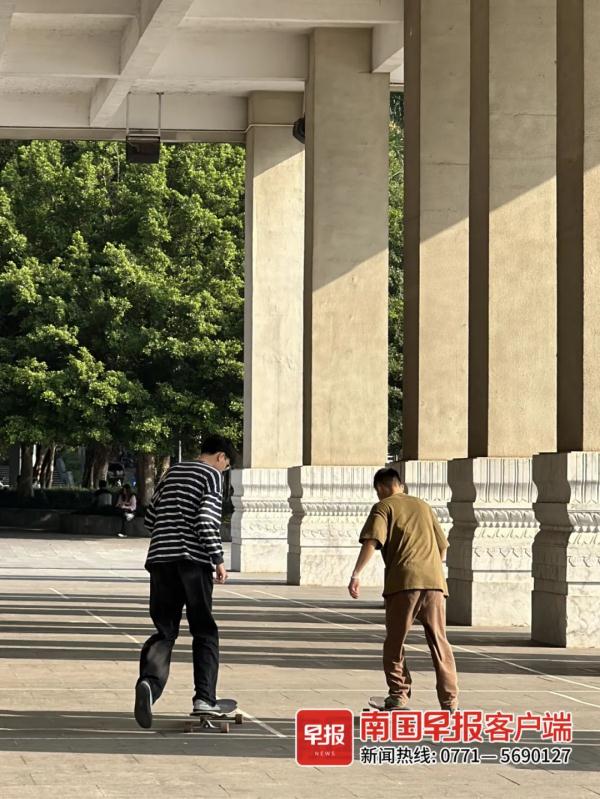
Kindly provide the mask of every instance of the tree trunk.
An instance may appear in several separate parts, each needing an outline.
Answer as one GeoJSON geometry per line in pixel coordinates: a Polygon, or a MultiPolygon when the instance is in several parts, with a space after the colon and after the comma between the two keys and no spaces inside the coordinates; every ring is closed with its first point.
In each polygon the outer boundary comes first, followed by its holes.
{"type": "Polygon", "coordinates": [[[84,470],[82,478],[82,487],[90,489],[97,488],[100,480],[106,480],[107,476],[109,462],[110,448],[103,444],[97,443],[93,443],[86,447],[85,462],[84,470]]]}
{"type": "Polygon", "coordinates": [[[18,496],[23,499],[27,499],[33,497],[33,445],[29,444],[23,444],[21,456],[21,473],[17,490],[18,496]]]}
{"type": "Polygon", "coordinates": [[[41,478],[45,448],[40,444],[36,444],[33,449],[33,476],[32,474],[33,485],[41,486],[41,478]]]}
{"type": "Polygon", "coordinates": [[[139,453],[137,461],[137,473],[138,477],[137,490],[137,497],[138,505],[145,507],[149,504],[154,491],[156,471],[156,460],[154,455],[149,453],[139,453]]]}
{"type": "Polygon", "coordinates": [[[106,480],[109,464],[110,448],[103,444],[98,444],[95,448],[94,462],[93,487],[98,488],[99,480],[106,480]]]}
{"type": "Polygon", "coordinates": [[[91,447],[85,447],[85,460],[81,482],[82,488],[90,489],[93,484],[93,453],[91,447]]]}
{"type": "Polygon", "coordinates": [[[18,485],[21,472],[21,445],[19,444],[11,445],[9,457],[9,482],[11,488],[16,488],[18,485]]]}
{"type": "Polygon", "coordinates": [[[52,488],[52,483],[54,471],[54,464],[56,452],[56,445],[51,443],[44,451],[40,475],[40,483],[42,488],[47,489],[52,488]]]}
{"type": "Polygon", "coordinates": [[[170,455],[159,455],[157,457],[156,480],[157,485],[162,479],[170,467],[171,457],[170,455]]]}

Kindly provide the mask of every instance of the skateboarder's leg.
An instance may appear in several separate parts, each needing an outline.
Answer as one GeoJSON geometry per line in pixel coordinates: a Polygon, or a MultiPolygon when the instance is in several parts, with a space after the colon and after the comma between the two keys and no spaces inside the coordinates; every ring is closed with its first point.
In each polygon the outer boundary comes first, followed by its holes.
{"type": "Polygon", "coordinates": [[[451,646],[447,639],[446,632],[446,602],[443,592],[438,590],[423,591],[424,596],[417,617],[422,622],[436,673],[436,686],[438,698],[442,709],[455,709],[458,704],[458,682],[455,662],[451,646]]]}
{"type": "Polygon", "coordinates": [[[150,614],[157,632],[149,638],[143,646],[140,658],[140,676],[138,681],[145,680],[151,685],[152,700],[156,701],[160,696],[168,679],[172,649],[179,632],[179,628],[185,597],[175,562],[154,565],[151,570],[150,597],[150,614]]]}
{"type": "Polygon", "coordinates": [[[407,704],[411,694],[412,679],[405,658],[404,644],[415,617],[420,600],[420,591],[407,590],[397,592],[385,597],[386,635],[383,651],[383,664],[390,696],[398,699],[400,705],[407,704]]]}
{"type": "Polygon", "coordinates": [[[186,610],[188,623],[193,640],[193,654],[195,691],[194,700],[204,700],[213,706],[216,702],[216,692],[219,664],[219,642],[218,629],[212,613],[213,576],[212,567],[190,562],[181,562],[180,573],[186,596],[186,610]]]}

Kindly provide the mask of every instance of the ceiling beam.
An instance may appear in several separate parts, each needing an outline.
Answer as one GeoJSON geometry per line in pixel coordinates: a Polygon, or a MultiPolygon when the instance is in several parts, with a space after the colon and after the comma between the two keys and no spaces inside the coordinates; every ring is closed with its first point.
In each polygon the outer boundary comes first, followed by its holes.
{"type": "Polygon", "coordinates": [[[0,77],[39,77],[42,85],[45,78],[54,76],[75,77],[97,77],[119,75],[119,51],[120,35],[118,31],[104,31],[85,33],[74,31],[58,31],[39,29],[27,30],[16,28],[12,30],[0,62],[0,77]]]}
{"type": "Polygon", "coordinates": [[[392,73],[404,67],[404,27],[403,23],[397,23],[376,27],[373,31],[372,60],[372,68],[373,72],[381,72],[392,73]]]}
{"type": "Polygon", "coordinates": [[[140,0],[90,0],[18,0],[18,14],[72,15],[115,16],[137,16],[140,9],[140,0]]]}
{"type": "Polygon", "coordinates": [[[146,77],[154,64],[189,10],[193,0],[146,0],[142,3],[140,15],[129,24],[123,36],[121,48],[121,67],[118,79],[100,81],[91,101],[89,117],[91,126],[102,126],[108,124],[122,104],[136,79],[146,77]]]}
{"type": "Polygon", "coordinates": [[[11,20],[15,10],[17,0],[0,0],[0,55],[4,52],[7,39],[11,24],[11,20]]]}
{"type": "Polygon", "coordinates": [[[306,79],[308,67],[308,37],[302,34],[273,31],[233,32],[216,31],[208,33],[195,33],[182,31],[172,39],[156,62],[150,73],[151,79],[164,80],[178,80],[237,81],[243,82],[259,81],[302,82],[306,79]]]}
{"type": "MultiPolygon", "coordinates": [[[[0,95],[0,119],[3,127],[37,129],[54,128],[83,128],[89,125],[89,96],[84,92],[52,92],[33,94],[14,92],[0,95]]],[[[169,131],[226,131],[242,135],[247,127],[247,102],[245,98],[220,95],[202,95],[166,94],[163,98],[163,111],[162,115],[163,129],[169,131]]],[[[131,127],[144,128],[157,127],[156,97],[151,94],[141,95],[132,95],[131,108],[131,127]]],[[[125,130],[125,116],[120,112],[111,123],[111,129],[125,130]]]]}
{"type": "Polygon", "coordinates": [[[313,0],[236,0],[194,0],[188,16],[195,19],[213,23],[217,22],[242,22],[247,23],[283,21],[317,25],[322,24],[361,24],[370,25],[400,22],[403,18],[403,0],[313,0]]]}
{"type": "MultiPolygon", "coordinates": [[[[260,88],[263,83],[294,84],[293,90],[301,90],[307,73],[308,39],[304,34],[274,31],[230,32],[219,31],[198,33],[180,31],[170,38],[164,52],[130,56],[136,63],[136,68],[119,72],[119,54],[123,43],[118,31],[84,35],[67,32],[36,31],[13,31],[7,51],[0,64],[0,94],[2,90],[2,78],[22,78],[39,81],[38,91],[45,90],[46,83],[54,78],[70,78],[99,79],[94,94],[95,115],[91,126],[110,124],[130,90],[157,91],[169,91],[169,83],[183,86],[178,91],[201,92],[203,84],[215,84],[217,91],[222,83],[260,88]]],[[[130,42],[136,53],[140,50],[130,42]]]]}

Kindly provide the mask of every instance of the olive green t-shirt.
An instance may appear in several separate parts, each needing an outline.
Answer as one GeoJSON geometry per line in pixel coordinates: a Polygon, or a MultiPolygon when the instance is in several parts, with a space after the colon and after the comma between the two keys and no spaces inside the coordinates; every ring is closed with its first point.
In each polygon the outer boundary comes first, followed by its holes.
{"type": "Polygon", "coordinates": [[[385,567],[384,596],[403,590],[414,589],[440,589],[448,597],[448,590],[442,563],[441,553],[447,546],[447,541],[431,507],[424,501],[412,496],[398,493],[375,504],[360,534],[360,542],[373,539],[382,551],[385,567]]]}

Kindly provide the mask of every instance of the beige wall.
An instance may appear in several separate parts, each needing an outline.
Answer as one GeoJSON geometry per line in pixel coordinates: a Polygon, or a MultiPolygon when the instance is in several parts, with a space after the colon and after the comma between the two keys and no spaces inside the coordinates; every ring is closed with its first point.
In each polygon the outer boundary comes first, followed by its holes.
{"type": "Polygon", "coordinates": [[[318,30],[313,33],[310,45],[310,70],[306,101],[307,138],[306,145],[306,222],[304,463],[316,465],[376,465],[384,461],[387,453],[387,406],[388,156],[389,75],[371,73],[371,30],[318,30]]]}
{"type": "Polygon", "coordinates": [[[247,140],[246,246],[244,431],[244,467],[287,467],[301,464],[302,459],[302,335],[304,247],[304,148],[292,137],[290,124],[302,114],[302,97],[297,94],[258,93],[251,96],[249,102],[250,129],[247,140]]]}

